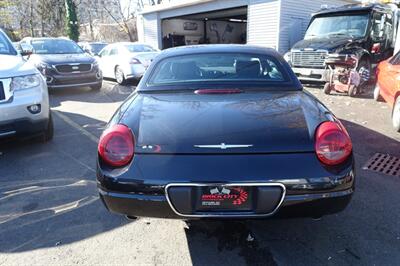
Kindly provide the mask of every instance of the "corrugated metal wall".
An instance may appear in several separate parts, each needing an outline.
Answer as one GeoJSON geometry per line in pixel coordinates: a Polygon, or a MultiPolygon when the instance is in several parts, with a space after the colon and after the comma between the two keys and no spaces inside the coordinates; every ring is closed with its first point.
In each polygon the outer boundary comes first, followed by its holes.
{"type": "Polygon", "coordinates": [[[142,27],[143,27],[143,33],[142,35],[139,29],[139,41],[152,45],[154,47],[160,47],[161,45],[161,24],[158,15],[158,13],[151,13],[144,16],[143,15],[142,25],[138,25],[142,27]]]}
{"type": "Polygon", "coordinates": [[[327,4],[329,6],[339,6],[349,4],[349,1],[341,0],[281,0],[280,25],[279,29],[280,33],[279,42],[278,48],[279,52],[284,53],[289,50],[294,43],[298,38],[294,37],[294,35],[299,34],[300,39],[302,39],[310,21],[312,13],[313,13],[321,9],[321,5],[327,4]]]}
{"type": "Polygon", "coordinates": [[[280,0],[250,0],[250,5],[249,3],[248,9],[247,42],[250,44],[254,44],[268,46],[268,47],[277,48],[278,44],[279,30],[279,18],[280,0]]]}

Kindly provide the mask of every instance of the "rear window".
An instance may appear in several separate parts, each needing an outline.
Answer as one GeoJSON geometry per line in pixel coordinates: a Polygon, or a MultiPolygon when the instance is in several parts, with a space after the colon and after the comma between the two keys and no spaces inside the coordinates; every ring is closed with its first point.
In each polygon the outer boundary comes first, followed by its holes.
{"type": "Polygon", "coordinates": [[[125,46],[128,50],[130,53],[147,52],[155,52],[156,50],[150,46],[146,45],[125,45],[125,46]]]}
{"type": "Polygon", "coordinates": [[[225,54],[207,54],[187,55],[167,58],[162,60],[156,65],[147,82],[147,86],[173,85],[177,85],[187,83],[199,83],[203,84],[208,82],[213,83],[217,82],[222,83],[226,82],[231,83],[238,83],[242,82],[247,84],[256,83],[269,84],[284,83],[290,81],[288,75],[283,67],[278,60],[270,56],[265,55],[245,54],[233,54],[227,53],[225,54]]]}

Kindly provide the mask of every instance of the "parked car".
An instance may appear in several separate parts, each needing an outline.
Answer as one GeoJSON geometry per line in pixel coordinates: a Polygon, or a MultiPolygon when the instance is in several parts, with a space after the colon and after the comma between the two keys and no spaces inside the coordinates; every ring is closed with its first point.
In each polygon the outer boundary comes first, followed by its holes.
{"type": "Polygon", "coordinates": [[[98,55],[104,47],[105,47],[109,44],[102,42],[85,42],[80,45],[83,50],[88,53],[94,56],[98,55]]]}
{"type": "MultiPolygon", "coordinates": [[[[20,54],[16,51],[11,42],[4,32],[0,28],[0,63],[0,94],[0,138],[14,136],[31,136],[42,135],[45,142],[53,138],[53,123],[50,112],[48,92],[45,80],[36,68],[32,65],[24,60],[20,54]]],[[[22,55],[29,55],[33,50],[21,50],[22,55]]]]}
{"type": "Polygon", "coordinates": [[[400,132],[400,68],[400,51],[396,55],[389,59],[382,62],[378,65],[376,73],[377,77],[377,81],[374,92],[374,99],[378,101],[382,99],[386,101],[392,109],[392,122],[394,129],[398,132],[400,132]]]}
{"type": "Polygon", "coordinates": [[[73,87],[90,87],[95,90],[100,90],[102,86],[102,74],[96,59],[83,51],[76,43],[68,39],[62,38],[26,38],[21,41],[21,45],[28,44],[33,47],[33,54],[29,57],[29,61],[32,62],[45,77],[47,82],[48,88],[53,89],[73,87]]]}
{"type": "Polygon", "coordinates": [[[159,50],[145,44],[124,42],[107,45],[99,54],[99,61],[104,77],[113,78],[120,84],[124,84],[129,79],[140,79],[155,57],[159,54],[159,50]]]}
{"type": "Polygon", "coordinates": [[[97,176],[100,195],[108,210],[129,216],[142,216],[168,218],[256,218],[273,216],[288,217],[307,216],[318,217],[343,210],[348,204],[353,193],[355,176],[351,140],[344,126],[322,103],[305,91],[290,67],[275,50],[256,46],[226,45],[211,45],[169,49],[162,52],[149,67],[134,93],[124,102],[112,118],[100,139],[98,147],[98,167],[97,176]]]}
{"type": "Polygon", "coordinates": [[[398,10],[395,5],[368,3],[353,4],[323,9],[313,15],[305,35],[304,40],[297,42],[285,56],[291,65],[298,78],[303,81],[317,81],[328,82],[330,77],[327,72],[327,66],[324,60],[330,56],[340,55],[343,59],[347,55],[356,58],[358,63],[357,70],[364,69],[371,72],[372,66],[392,56],[395,44],[395,39],[397,30],[398,10]]]}
{"type": "Polygon", "coordinates": [[[16,51],[20,53],[23,52],[21,50],[20,43],[18,42],[14,42],[12,43],[16,51]]]}

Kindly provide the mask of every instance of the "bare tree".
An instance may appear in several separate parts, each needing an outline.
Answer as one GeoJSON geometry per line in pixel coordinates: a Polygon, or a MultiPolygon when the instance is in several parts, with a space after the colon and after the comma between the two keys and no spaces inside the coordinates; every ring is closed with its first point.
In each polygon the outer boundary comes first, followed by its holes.
{"type": "Polygon", "coordinates": [[[131,24],[129,22],[133,20],[135,12],[134,13],[132,9],[136,1],[131,0],[127,1],[126,2],[125,6],[122,6],[120,0],[114,0],[113,3],[116,7],[116,12],[114,12],[106,6],[104,5],[103,7],[109,15],[119,26],[128,36],[130,41],[132,42],[137,40],[136,31],[136,29],[131,29],[129,24],[131,24]]]}

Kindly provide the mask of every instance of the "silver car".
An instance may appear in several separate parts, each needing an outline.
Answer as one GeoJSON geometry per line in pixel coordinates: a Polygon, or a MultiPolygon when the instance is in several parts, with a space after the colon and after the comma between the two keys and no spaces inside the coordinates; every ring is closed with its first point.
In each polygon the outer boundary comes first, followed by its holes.
{"type": "Polygon", "coordinates": [[[53,124],[50,112],[48,90],[44,78],[34,66],[24,60],[21,55],[29,55],[32,51],[28,46],[22,47],[21,54],[17,52],[10,40],[0,28],[0,66],[0,138],[12,136],[43,136],[44,142],[53,138],[53,124]]]}
{"type": "Polygon", "coordinates": [[[145,44],[128,42],[121,42],[108,45],[98,54],[98,61],[104,77],[113,78],[120,84],[124,84],[129,79],[140,79],[155,57],[159,54],[159,50],[145,44]]]}

